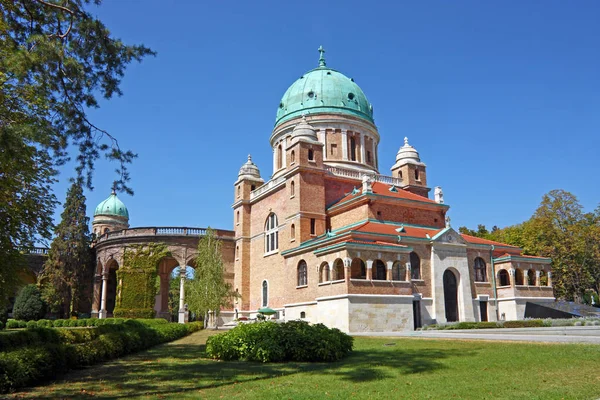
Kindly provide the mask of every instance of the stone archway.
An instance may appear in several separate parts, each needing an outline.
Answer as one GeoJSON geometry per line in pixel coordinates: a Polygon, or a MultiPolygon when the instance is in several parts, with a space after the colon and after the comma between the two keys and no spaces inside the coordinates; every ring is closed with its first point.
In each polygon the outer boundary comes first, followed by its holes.
{"type": "Polygon", "coordinates": [[[458,303],[458,279],[454,272],[447,268],[443,275],[444,297],[445,310],[445,314],[447,322],[454,322],[459,320],[458,303]]]}

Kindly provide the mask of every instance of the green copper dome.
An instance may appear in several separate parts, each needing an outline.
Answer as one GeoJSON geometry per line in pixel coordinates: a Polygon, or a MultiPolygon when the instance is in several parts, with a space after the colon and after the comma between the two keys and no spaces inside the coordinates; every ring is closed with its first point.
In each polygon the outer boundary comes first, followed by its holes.
{"type": "Polygon", "coordinates": [[[368,101],[362,89],[351,79],[339,72],[327,67],[323,55],[324,51],[321,46],[318,50],[321,54],[318,67],[306,73],[289,87],[283,96],[277,112],[276,125],[304,114],[327,113],[340,113],[365,119],[373,124],[373,107],[368,101]]]}
{"type": "Polygon", "coordinates": [[[128,210],[124,204],[117,196],[114,190],[109,197],[98,205],[95,210],[94,216],[101,215],[107,215],[118,216],[122,217],[129,218],[128,210]]]}

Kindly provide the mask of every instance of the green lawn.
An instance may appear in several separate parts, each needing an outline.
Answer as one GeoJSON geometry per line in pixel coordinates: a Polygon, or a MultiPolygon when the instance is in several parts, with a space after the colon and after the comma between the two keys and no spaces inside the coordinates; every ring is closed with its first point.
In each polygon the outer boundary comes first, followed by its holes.
{"type": "Polygon", "coordinates": [[[436,340],[398,338],[356,338],[353,354],[340,362],[328,364],[291,363],[287,364],[264,364],[237,362],[222,362],[203,359],[204,343],[211,331],[200,331],[180,340],[134,355],[83,370],[73,371],[57,382],[15,393],[12,398],[187,398],[311,399],[334,398],[471,399],[591,399],[600,397],[600,346],[572,344],[533,344],[498,342],[436,340]]]}

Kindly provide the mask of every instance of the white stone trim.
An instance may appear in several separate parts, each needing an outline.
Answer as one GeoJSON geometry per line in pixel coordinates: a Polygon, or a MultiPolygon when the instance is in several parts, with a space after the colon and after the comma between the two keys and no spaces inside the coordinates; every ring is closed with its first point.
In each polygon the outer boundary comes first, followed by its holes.
{"type": "Polygon", "coordinates": [[[401,298],[408,299],[412,299],[415,297],[412,295],[387,295],[365,294],[341,294],[343,295],[338,295],[322,297],[316,298],[317,301],[324,301],[340,299],[363,298],[390,298],[403,299],[401,298]]]}
{"type": "Polygon", "coordinates": [[[284,308],[287,307],[294,307],[305,306],[316,305],[317,303],[317,301],[310,301],[310,302],[292,303],[288,304],[284,304],[284,308]]]}
{"type": "Polygon", "coordinates": [[[521,300],[538,301],[540,300],[545,301],[555,301],[555,297],[511,297],[507,298],[498,298],[498,302],[509,301],[521,300]]]}

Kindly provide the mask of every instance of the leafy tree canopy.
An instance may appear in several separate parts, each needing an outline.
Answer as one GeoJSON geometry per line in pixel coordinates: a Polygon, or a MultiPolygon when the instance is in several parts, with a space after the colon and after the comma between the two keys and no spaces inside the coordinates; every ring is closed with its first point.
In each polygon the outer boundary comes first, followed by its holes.
{"type": "MultiPolygon", "coordinates": [[[[129,177],[126,166],[136,156],[130,151],[122,150],[114,136],[98,127],[88,119],[86,109],[99,107],[98,97],[108,99],[122,93],[119,87],[127,65],[154,53],[144,45],[127,45],[112,36],[106,26],[87,10],[92,0],[0,0],[0,220],[6,222],[0,241],[0,304],[12,293],[19,256],[19,248],[32,246],[36,236],[49,239],[52,229],[52,215],[56,200],[51,189],[59,166],[69,160],[69,148],[76,148],[77,173],[90,189],[94,162],[102,155],[119,163],[117,189],[132,192],[128,185],[129,177]]],[[[99,5],[101,1],[95,0],[93,5],[99,5]]]]}
{"type": "Polygon", "coordinates": [[[41,292],[35,284],[31,284],[22,288],[17,297],[13,309],[13,315],[15,319],[23,320],[27,321],[32,320],[37,320],[44,317],[46,310],[46,306],[41,296],[41,292]]]}

